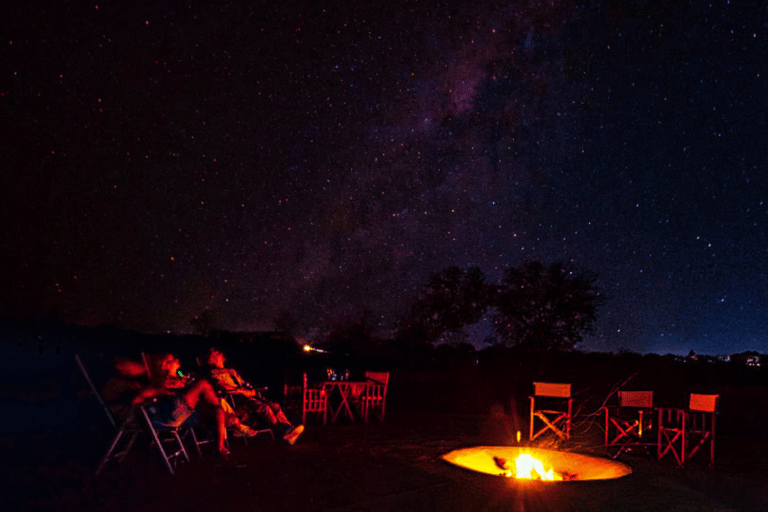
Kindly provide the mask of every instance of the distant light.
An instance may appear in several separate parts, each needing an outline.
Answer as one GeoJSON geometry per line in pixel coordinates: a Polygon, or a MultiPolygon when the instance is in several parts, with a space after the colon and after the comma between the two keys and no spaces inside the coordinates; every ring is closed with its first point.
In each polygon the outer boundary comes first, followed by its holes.
{"type": "Polygon", "coordinates": [[[302,348],[304,352],[310,352],[327,353],[327,351],[325,350],[320,349],[312,347],[310,344],[304,344],[302,348]]]}

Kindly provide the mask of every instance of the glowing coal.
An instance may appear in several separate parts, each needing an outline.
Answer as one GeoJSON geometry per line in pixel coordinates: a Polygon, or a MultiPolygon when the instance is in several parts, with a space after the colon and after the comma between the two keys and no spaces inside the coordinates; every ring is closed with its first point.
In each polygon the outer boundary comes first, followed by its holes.
{"type": "Polygon", "coordinates": [[[570,452],[535,448],[500,446],[479,446],[455,450],[442,456],[444,460],[457,466],[487,474],[512,478],[548,481],[601,480],[621,478],[632,473],[632,469],[627,465],[617,461],[604,458],[570,452]]]}

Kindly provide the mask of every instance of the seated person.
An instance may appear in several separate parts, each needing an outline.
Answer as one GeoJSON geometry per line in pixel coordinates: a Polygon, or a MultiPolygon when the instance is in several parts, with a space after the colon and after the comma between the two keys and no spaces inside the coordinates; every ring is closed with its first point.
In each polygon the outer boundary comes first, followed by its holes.
{"type": "Polygon", "coordinates": [[[228,459],[230,454],[226,446],[226,436],[225,413],[221,406],[220,400],[210,382],[204,379],[193,380],[188,376],[181,376],[179,359],[171,354],[162,354],[154,360],[150,383],[139,391],[133,401],[133,405],[141,405],[156,399],[154,410],[150,412],[150,419],[156,426],[176,428],[184,424],[193,415],[199,404],[204,404],[210,407],[215,413],[218,451],[222,458],[228,459]]]}
{"type": "Polygon", "coordinates": [[[210,348],[205,359],[208,365],[207,372],[211,379],[222,392],[241,395],[247,399],[244,406],[238,410],[238,414],[244,422],[261,420],[279,435],[282,435],[283,440],[292,445],[294,444],[304,429],[304,425],[293,426],[282,410],[280,405],[265,398],[248,383],[242,379],[236,370],[224,367],[225,357],[219,348],[210,348]]]}
{"type": "Polygon", "coordinates": [[[141,390],[149,384],[149,380],[146,368],[142,362],[116,356],[114,366],[115,374],[108,380],[103,389],[102,396],[107,406],[115,418],[120,422],[127,420],[131,407],[132,401],[141,390]]]}

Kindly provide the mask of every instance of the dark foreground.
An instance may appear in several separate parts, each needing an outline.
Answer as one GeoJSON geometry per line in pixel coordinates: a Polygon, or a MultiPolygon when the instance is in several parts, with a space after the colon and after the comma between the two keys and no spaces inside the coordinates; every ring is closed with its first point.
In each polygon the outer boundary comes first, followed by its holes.
{"type": "MultiPolygon", "coordinates": [[[[439,456],[453,449],[476,445],[510,444],[514,438],[514,420],[502,414],[495,416],[401,413],[393,412],[384,424],[310,426],[294,448],[257,440],[244,447],[239,440],[233,440],[235,458],[227,465],[217,464],[212,453],[178,469],[177,476],[170,476],[160,463],[157,454],[142,443],[122,466],[110,467],[101,477],[93,477],[93,469],[108,439],[92,433],[54,441],[35,439],[7,446],[2,471],[11,510],[102,510],[119,511],[186,510],[327,511],[427,511],[552,510],[658,511],[768,510],[768,464],[764,463],[765,442],[729,437],[719,439],[717,467],[710,469],[697,460],[681,470],[669,460],[659,461],[640,455],[621,456],[636,472],[621,480],[546,484],[534,482],[521,483],[464,470],[444,463],[439,456]]],[[[597,448],[584,439],[579,441],[580,450],[597,448]]]]}

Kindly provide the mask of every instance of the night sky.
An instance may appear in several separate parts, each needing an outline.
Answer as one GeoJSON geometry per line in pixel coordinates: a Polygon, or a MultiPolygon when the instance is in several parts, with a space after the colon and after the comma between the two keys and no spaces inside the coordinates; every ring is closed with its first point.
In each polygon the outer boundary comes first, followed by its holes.
{"type": "Polygon", "coordinates": [[[372,311],[382,330],[390,329],[431,273],[451,265],[481,267],[490,282],[498,282],[505,268],[530,260],[563,261],[595,274],[604,299],[594,333],[578,349],[717,354],[756,350],[768,353],[768,129],[767,8],[758,2],[640,1],[305,1],[253,2],[136,0],[130,2],[38,1],[8,2],[0,16],[0,164],[4,178],[0,199],[0,315],[16,318],[49,316],[81,325],[109,325],[146,332],[193,333],[190,320],[207,309],[217,328],[232,330],[270,329],[276,316],[290,314],[305,329],[322,329],[372,311]]]}

